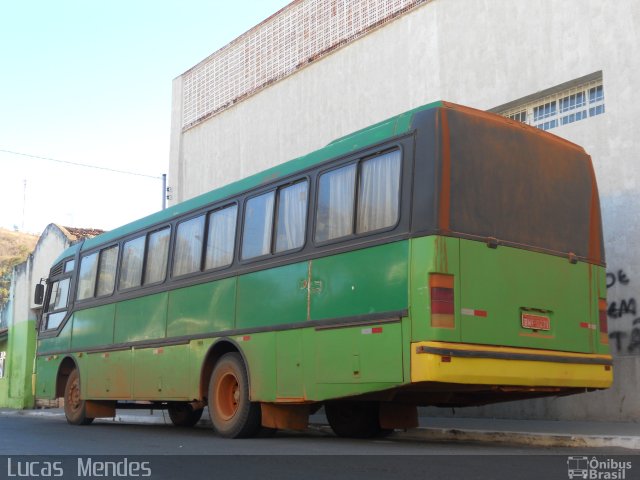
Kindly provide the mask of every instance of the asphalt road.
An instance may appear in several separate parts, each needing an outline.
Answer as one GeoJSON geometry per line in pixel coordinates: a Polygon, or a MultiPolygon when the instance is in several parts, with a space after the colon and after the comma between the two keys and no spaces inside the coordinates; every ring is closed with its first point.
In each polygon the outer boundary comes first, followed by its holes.
{"type": "MultiPolygon", "coordinates": [[[[482,444],[440,443],[401,440],[355,440],[341,439],[318,429],[301,433],[279,432],[272,438],[229,440],[218,437],[208,428],[181,429],[163,425],[133,425],[97,421],[91,426],[69,426],[62,417],[0,416],[0,479],[11,478],[22,469],[31,468],[29,477],[46,471],[41,469],[59,462],[65,478],[117,478],[113,475],[105,476],[102,461],[113,462],[110,467],[126,473],[125,478],[138,478],[143,473],[151,473],[151,479],[231,478],[280,479],[297,478],[364,479],[421,477],[431,479],[567,478],[567,457],[579,455],[600,456],[626,455],[630,451],[622,449],[555,449],[482,444]],[[78,471],[78,456],[82,456],[82,465],[78,471]],[[92,464],[87,463],[87,457],[92,457],[92,464]],[[30,466],[25,462],[39,462],[30,466]]],[[[640,461],[633,461],[638,464],[632,473],[640,473],[640,461]]]]}

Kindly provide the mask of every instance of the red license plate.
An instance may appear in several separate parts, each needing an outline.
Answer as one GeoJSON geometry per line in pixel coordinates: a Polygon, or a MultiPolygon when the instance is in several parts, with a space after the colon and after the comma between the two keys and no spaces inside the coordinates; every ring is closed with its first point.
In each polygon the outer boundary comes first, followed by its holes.
{"type": "Polygon", "coordinates": [[[550,318],[546,316],[530,314],[526,313],[522,313],[521,319],[522,327],[524,328],[536,330],[550,330],[550,318]]]}

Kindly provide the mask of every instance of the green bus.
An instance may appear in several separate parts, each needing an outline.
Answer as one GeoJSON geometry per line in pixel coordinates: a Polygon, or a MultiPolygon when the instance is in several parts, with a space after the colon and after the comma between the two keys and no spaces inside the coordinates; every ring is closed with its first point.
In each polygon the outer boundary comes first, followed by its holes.
{"type": "Polygon", "coordinates": [[[224,437],[249,437],[265,429],[305,429],[310,415],[323,406],[332,429],[338,436],[367,437],[417,425],[417,407],[427,405],[460,407],[552,395],[565,395],[610,387],[613,376],[608,344],[604,253],[598,192],[590,157],[579,147],[553,135],[502,117],[441,101],[415,109],[339,139],[317,151],[200,196],[68,248],[55,262],[49,275],[39,327],[36,367],[36,398],[64,398],[65,415],[71,424],[88,424],[96,417],[112,417],[117,408],[166,408],[174,425],[193,426],[207,406],[215,430],[224,437]]]}

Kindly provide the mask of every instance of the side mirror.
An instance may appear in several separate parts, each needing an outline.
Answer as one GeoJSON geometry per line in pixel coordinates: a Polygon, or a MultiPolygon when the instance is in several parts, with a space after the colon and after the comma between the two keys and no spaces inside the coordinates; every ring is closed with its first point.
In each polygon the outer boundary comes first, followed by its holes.
{"type": "Polygon", "coordinates": [[[35,286],[34,299],[34,303],[37,305],[41,305],[43,304],[45,289],[45,285],[41,283],[40,283],[35,286]]]}

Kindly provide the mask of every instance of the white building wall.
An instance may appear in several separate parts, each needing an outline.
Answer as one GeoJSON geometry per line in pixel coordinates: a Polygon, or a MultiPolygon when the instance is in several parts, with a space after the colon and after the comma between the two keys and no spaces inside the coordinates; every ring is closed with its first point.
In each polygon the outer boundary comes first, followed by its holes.
{"type": "Polygon", "coordinates": [[[610,284],[609,301],[622,315],[609,317],[613,351],[616,355],[616,383],[612,390],[563,399],[534,401],[488,407],[481,411],[488,415],[572,418],[640,419],[640,312],[636,307],[636,297],[640,302],[640,255],[634,240],[640,237],[640,137],[633,92],[640,76],[640,2],[633,0],[606,2],[602,0],[483,0],[433,0],[192,128],[182,131],[181,102],[182,76],[175,79],[170,178],[174,201],[180,201],[321,147],[336,138],[422,104],[442,99],[482,109],[489,109],[598,71],[603,73],[606,113],[550,131],[581,145],[592,155],[600,189],[610,284]]]}

